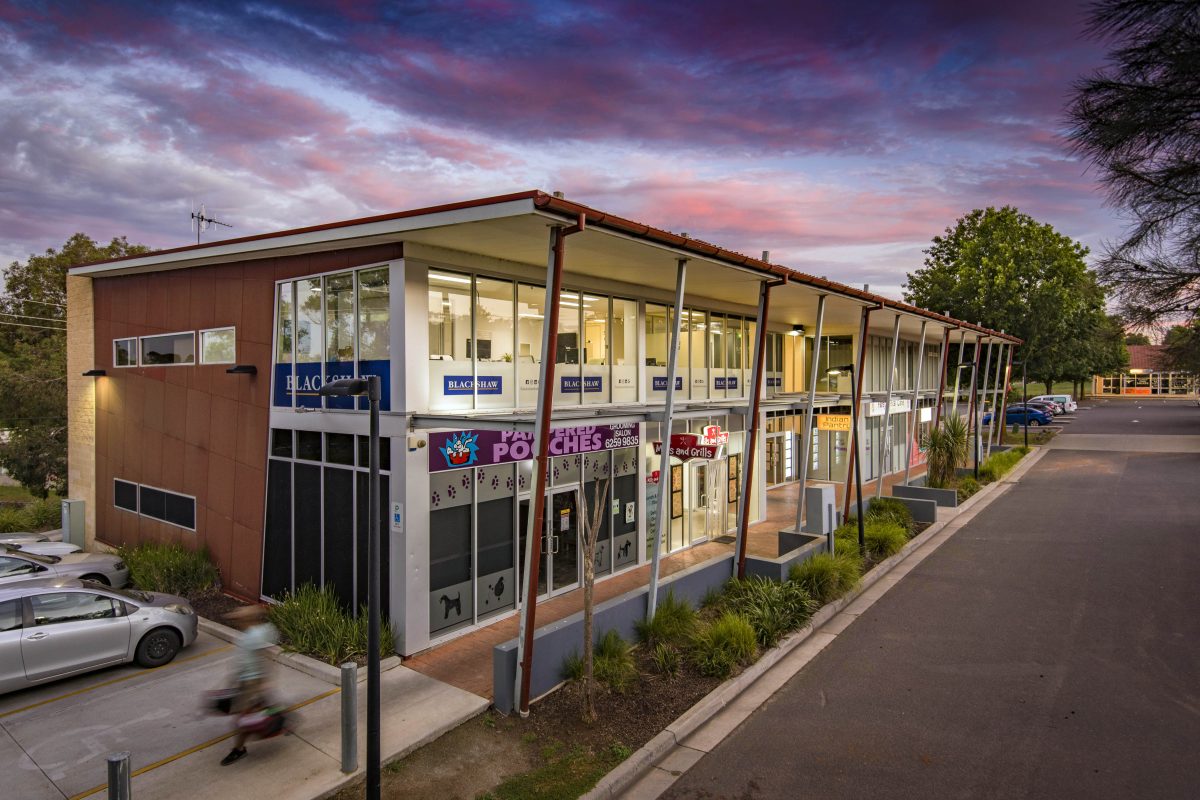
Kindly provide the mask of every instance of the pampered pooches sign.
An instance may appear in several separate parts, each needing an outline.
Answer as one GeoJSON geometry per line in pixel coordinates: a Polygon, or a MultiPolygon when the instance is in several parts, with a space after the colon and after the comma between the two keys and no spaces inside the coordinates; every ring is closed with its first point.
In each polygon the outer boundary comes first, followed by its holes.
{"type": "MultiPolygon", "coordinates": [[[[429,437],[429,470],[434,472],[473,466],[483,466],[529,460],[536,456],[536,443],[531,432],[476,430],[431,433],[429,437]]],[[[585,426],[552,430],[550,438],[549,452],[551,456],[556,456],[638,446],[640,442],[639,428],[635,423],[620,425],[585,426]]]]}

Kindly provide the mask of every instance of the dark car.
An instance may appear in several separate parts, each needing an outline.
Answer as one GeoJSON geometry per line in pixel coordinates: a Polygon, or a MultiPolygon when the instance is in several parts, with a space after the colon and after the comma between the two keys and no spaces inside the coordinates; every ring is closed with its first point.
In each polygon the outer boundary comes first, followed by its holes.
{"type": "MultiPolygon", "coordinates": [[[[1005,417],[1005,424],[1025,424],[1028,417],[1028,425],[1034,426],[1047,425],[1051,423],[1053,418],[1051,414],[1044,410],[1031,405],[1027,408],[1021,404],[1014,404],[1007,407],[1005,417]]],[[[984,416],[983,425],[990,424],[992,416],[990,412],[984,416]]]]}

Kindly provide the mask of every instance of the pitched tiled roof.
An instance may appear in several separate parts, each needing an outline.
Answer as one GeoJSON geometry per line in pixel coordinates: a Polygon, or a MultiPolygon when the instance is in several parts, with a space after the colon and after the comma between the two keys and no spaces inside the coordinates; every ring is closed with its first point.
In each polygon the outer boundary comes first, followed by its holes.
{"type": "Polygon", "coordinates": [[[1161,368],[1161,358],[1165,348],[1160,345],[1127,345],[1129,356],[1129,369],[1140,369],[1153,370],[1161,368]]]}

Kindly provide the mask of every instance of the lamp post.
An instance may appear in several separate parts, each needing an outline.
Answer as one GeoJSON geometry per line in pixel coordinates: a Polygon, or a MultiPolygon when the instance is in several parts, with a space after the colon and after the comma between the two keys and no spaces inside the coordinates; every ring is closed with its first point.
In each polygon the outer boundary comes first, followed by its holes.
{"type": "Polygon", "coordinates": [[[858,413],[859,400],[854,373],[854,365],[850,364],[828,370],[828,375],[837,376],[845,372],[851,376],[852,402],[851,412],[852,422],[851,440],[853,457],[856,487],[856,503],[859,553],[865,553],[865,537],[861,472],[861,460],[859,456],[858,413]]]}
{"type": "Polygon", "coordinates": [[[381,392],[379,375],[369,375],[359,378],[345,378],[325,383],[319,390],[320,396],[367,396],[369,403],[369,469],[368,592],[367,717],[366,800],[379,800],[381,788],[380,759],[380,709],[381,703],[380,668],[380,573],[379,450],[380,446],[379,411],[381,392]]]}

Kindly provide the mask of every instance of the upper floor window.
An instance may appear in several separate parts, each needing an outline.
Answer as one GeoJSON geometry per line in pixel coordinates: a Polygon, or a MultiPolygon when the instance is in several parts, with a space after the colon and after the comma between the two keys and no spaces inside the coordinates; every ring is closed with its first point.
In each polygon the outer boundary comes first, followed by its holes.
{"type": "Polygon", "coordinates": [[[232,327],[200,331],[200,340],[201,364],[231,364],[236,362],[236,330],[232,327]]]}
{"type": "Polygon", "coordinates": [[[136,338],[114,339],[113,346],[113,363],[114,367],[136,367],[138,364],[138,351],[136,338]]]}
{"type": "Polygon", "coordinates": [[[141,365],[148,366],[195,364],[195,337],[192,331],[187,332],[141,337],[141,365]]]}

